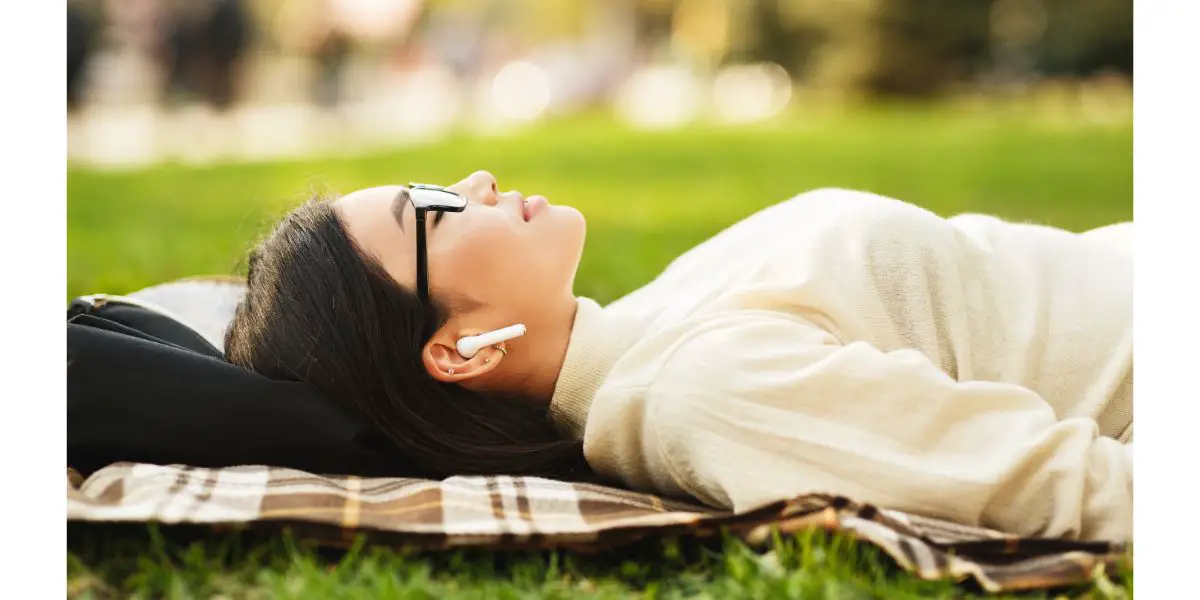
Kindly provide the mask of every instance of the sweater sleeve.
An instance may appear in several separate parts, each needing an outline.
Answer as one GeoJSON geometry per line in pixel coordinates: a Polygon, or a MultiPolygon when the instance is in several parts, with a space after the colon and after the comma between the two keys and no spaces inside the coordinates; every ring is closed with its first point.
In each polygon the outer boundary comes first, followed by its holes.
{"type": "Polygon", "coordinates": [[[835,493],[880,506],[1028,535],[1093,539],[1129,539],[1132,534],[1132,460],[1130,447],[1098,434],[1097,422],[1086,418],[1057,419],[1051,407],[1036,393],[1016,385],[951,379],[918,350],[882,352],[865,343],[840,344],[817,326],[781,313],[741,311],[711,317],[674,349],[651,384],[643,390],[644,413],[636,442],[645,461],[622,461],[625,478],[648,480],[664,491],[684,491],[711,505],[744,511],[769,502],[809,492],[835,493]]]}

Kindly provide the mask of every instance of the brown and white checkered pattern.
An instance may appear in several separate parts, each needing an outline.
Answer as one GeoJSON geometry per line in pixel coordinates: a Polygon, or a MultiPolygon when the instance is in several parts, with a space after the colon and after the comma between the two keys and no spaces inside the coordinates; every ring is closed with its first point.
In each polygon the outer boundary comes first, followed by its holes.
{"type": "Polygon", "coordinates": [[[1096,568],[1113,569],[1125,550],[1118,544],[1022,539],[992,531],[862,505],[838,496],[808,495],[739,515],[616,488],[527,477],[454,477],[441,481],[401,478],[362,478],[350,476],[321,476],[284,468],[245,466],[218,469],[119,463],[98,471],[86,480],[69,471],[68,520],[80,522],[145,522],[223,526],[250,524],[295,526],[298,533],[325,545],[344,546],[359,532],[369,533],[372,542],[437,549],[469,546],[502,549],[559,547],[592,550],[615,547],[649,537],[681,536],[710,537],[728,531],[755,546],[766,545],[775,528],[786,534],[814,527],[847,532],[882,549],[905,569],[924,579],[974,579],[987,591],[1011,591],[1086,583],[1096,568]]]}

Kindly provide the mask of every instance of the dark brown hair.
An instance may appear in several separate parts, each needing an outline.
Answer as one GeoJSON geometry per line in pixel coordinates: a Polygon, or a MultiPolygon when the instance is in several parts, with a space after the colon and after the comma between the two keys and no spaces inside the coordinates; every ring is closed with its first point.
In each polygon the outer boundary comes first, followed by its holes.
{"type": "Polygon", "coordinates": [[[458,385],[440,382],[428,375],[420,358],[424,344],[463,302],[432,296],[428,306],[389,276],[377,261],[365,255],[354,242],[329,201],[316,198],[291,212],[265,241],[249,253],[247,291],[226,334],[227,360],[272,378],[302,381],[378,431],[400,460],[415,466],[417,476],[442,477],[458,474],[523,474],[570,479],[589,478],[580,442],[565,439],[554,429],[545,409],[524,398],[468,390],[458,385]]]}

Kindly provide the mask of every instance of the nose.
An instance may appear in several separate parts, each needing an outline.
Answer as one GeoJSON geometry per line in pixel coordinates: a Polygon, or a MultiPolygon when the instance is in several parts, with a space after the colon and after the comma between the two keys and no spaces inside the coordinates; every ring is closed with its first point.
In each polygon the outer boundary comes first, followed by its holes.
{"type": "Polygon", "coordinates": [[[498,184],[494,175],[487,171],[481,170],[473,173],[464,181],[468,198],[474,201],[481,202],[487,205],[493,206],[498,203],[498,184]]]}

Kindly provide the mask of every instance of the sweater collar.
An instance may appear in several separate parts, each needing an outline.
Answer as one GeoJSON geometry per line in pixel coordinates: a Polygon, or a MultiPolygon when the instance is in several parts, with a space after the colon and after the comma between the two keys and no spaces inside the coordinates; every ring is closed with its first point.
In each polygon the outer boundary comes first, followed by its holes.
{"type": "Polygon", "coordinates": [[[632,341],[610,322],[602,307],[591,298],[578,297],[577,308],[564,361],[557,380],[549,411],[550,418],[563,434],[574,440],[583,440],[588,413],[593,399],[608,374],[632,341]]]}

